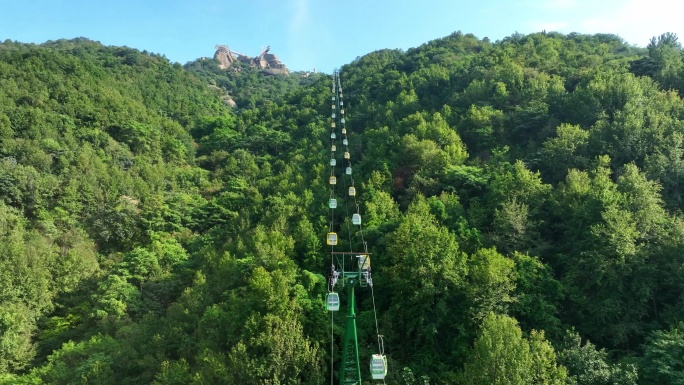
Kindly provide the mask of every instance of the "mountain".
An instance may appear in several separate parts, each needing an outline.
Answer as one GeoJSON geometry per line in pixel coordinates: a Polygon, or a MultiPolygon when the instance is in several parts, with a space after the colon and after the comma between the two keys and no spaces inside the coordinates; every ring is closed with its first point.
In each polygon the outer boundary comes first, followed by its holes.
{"type": "Polygon", "coordinates": [[[83,38],[36,45],[5,41],[0,50],[0,384],[315,384],[337,380],[341,349],[345,317],[324,312],[331,259],[325,236],[333,228],[355,251],[367,246],[372,259],[373,289],[357,291],[358,336],[364,382],[371,382],[367,364],[382,334],[389,367],[388,384],[675,384],[682,377],[681,347],[684,342],[684,234],[681,166],[684,142],[683,64],[681,47],[672,33],[655,38],[647,49],[634,48],[615,35],[516,34],[497,42],[458,32],[407,51],[381,49],[340,67],[340,77],[357,200],[364,231],[343,228],[350,219],[329,210],[331,75],[267,76],[239,61],[240,71],[220,70],[218,60],[198,60],[181,67],[160,56],[124,47],[108,47],[83,38]]]}

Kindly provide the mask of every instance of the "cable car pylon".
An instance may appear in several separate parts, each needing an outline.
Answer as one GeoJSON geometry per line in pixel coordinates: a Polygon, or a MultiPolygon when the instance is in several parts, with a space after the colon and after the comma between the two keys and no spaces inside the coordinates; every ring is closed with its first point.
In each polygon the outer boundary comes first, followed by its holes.
{"type": "Polygon", "coordinates": [[[344,102],[339,73],[336,69],[333,74],[332,95],[331,130],[330,134],[331,148],[329,184],[330,192],[328,205],[330,210],[330,220],[326,243],[331,247],[331,271],[329,276],[325,307],[331,314],[331,385],[334,381],[334,337],[333,333],[334,313],[340,310],[340,294],[334,291],[337,284],[347,288],[347,310],[345,331],[342,340],[342,354],[339,372],[339,385],[362,385],[355,306],[355,287],[370,287],[378,342],[378,354],[373,354],[370,361],[370,371],[372,379],[384,381],[387,371],[387,359],[384,352],[384,345],[382,337],[379,333],[371,273],[371,258],[363,234],[362,222],[356,197],[357,192],[352,175],[352,165],[344,111],[344,102]],[[338,207],[338,202],[335,194],[338,181],[342,181],[345,213],[349,217],[349,200],[353,200],[355,211],[351,217],[342,222],[347,224],[349,251],[334,251],[340,240],[335,227],[335,211],[338,207]],[[351,225],[359,226],[359,232],[364,251],[353,251],[351,225]],[[338,154],[337,145],[339,138],[343,147],[343,159],[338,163],[337,158],[338,154]],[[342,170],[339,179],[335,169],[339,164],[342,170]],[[341,137],[336,132],[337,128],[341,128],[341,137]],[[347,178],[351,184],[347,189],[347,178]]]}

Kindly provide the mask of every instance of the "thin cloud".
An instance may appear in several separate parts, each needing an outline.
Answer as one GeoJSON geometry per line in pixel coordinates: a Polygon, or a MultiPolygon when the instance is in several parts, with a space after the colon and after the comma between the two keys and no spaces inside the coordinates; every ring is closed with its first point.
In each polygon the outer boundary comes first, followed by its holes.
{"type": "Polygon", "coordinates": [[[581,29],[591,33],[616,33],[630,43],[642,46],[646,45],[651,37],[667,32],[675,32],[680,36],[684,36],[684,28],[681,22],[681,15],[684,7],[681,3],[668,0],[651,0],[647,2],[638,0],[631,0],[603,17],[595,17],[583,20],[580,24],[581,29]]]}
{"type": "Polygon", "coordinates": [[[569,26],[569,23],[564,21],[560,21],[558,22],[535,23],[532,24],[533,31],[543,31],[541,30],[549,31],[566,32],[569,26]]]}

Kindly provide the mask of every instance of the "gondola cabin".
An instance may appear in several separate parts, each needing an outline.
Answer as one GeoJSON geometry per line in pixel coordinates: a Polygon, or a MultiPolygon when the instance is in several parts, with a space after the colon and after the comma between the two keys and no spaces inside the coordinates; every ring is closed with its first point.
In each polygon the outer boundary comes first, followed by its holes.
{"type": "Polygon", "coordinates": [[[342,128],[342,134],[347,134],[347,132],[346,128],[342,128]]]}
{"type": "Polygon", "coordinates": [[[336,108],[335,104],[332,104],[332,109],[335,110],[336,108]]]}
{"type": "Polygon", "coordinates": [[[336,116],[334,112],[331,114],[332,119],[333,117],[333,120],[336,116]]]}
{"type": "Polygon", "coordinates": [[[337,181],[335,176],[330,176],[329,183],[331,185],[336,185],[336,183],[337,181]]]}
{"type": "Polygon", "coordinates": [[[374,354],[371,359],[370,366],[371,375],[374,380],[383,380],[387,373],[387,359],[385,355],[378,354],[374,354]]]}
{"type": "Polygon", "coordinates": [[[352,215],[352,224],[357,225],[361,225],[361,218],[360,214],[356,213],[352,215]]]}
{"type": "Polygon", "coordinates": [[[336,146],[334,143],[331,147],[331,151],[334,152],[336,151],[336,146]]]}
{"type": "Polygon", "coordinates": [[[340,106],[343,106],[343,101],[340,101],[340,106]]]}
{"type": "Polygon", "coordinates": [[[331,139],[336,139],[336,135],[333,131],[330,136],[331,139]]]}
{"type": "Polygon", "coordinates": [[[348,152],[344,152],[344,159],[350,159],[350,153],[348,152]]]}
{"type": "Polygon", "coordinates": [[[349,186],[348,195],[351,196],[356,196],[356,191],[355,187],[351,186],[350,188],[349,186]]]}
{"type": "Polygon", "coordinates": [[[331,160],[330,158],[330,166],[336,166],[336,159],[332,158],[331,160]]]}
{"type": "Polygon", "coordinates": [[[345,137],[345,139],[343,139],[343,145],[346,145],[344,146],[348,145],[348,141],[345,137]]]}
{"type": "Polygon", "coordinates": [[[331,99],[331,101],[335,101],[335,96],[332,96],[331,99]]]}
{"type": "Polygon", "coordinates": [[[335,232],[331,232],[327,234],[327,245],[337,245],[338,239],[337,235],[335,232]]]}
{"type": "Polygon", "coordinates": [[[329,208],[333,209],[336,208],[337,208],[337,200],[334,198],[330,198],[329,201],[329,208]]]}
{"type": "Polygon", "coordinates": [[[333,293],[328,293],[326,296],[326,310],[329,311],[338,311],[340,307],[340,301],[339,294],[337,293],[331,292],[333,293]]]}
{"type": "Polygon", "coordinates": [[[336,127],[336,123],[334,122],[331,123],[331,128],[335,128],[336,127]]]}
{"type": "Polygon", "coordinates": [[[356,256],[358,264],[358,268],[362,271],[370,269],[371,263],[370,255],[365,254],[363,255],[358,255],[356,256]]]}
{"type": "Polygon", "coordinates": [[[343,108],[341,108],[340,112],[343,116],[344,114],[345,113],[343,108]]]}
{"type": "Polygon", "coordinates": [[[351,175],[352,173],[352,169],[351,167],[347,167],[345,171],[347,175],[351,175]]]}
{"type": "Polygon", "coordinates": [[[345,124],[345,119],[343,118],[341,118],[340,122],[343,124],[345,124]]]}

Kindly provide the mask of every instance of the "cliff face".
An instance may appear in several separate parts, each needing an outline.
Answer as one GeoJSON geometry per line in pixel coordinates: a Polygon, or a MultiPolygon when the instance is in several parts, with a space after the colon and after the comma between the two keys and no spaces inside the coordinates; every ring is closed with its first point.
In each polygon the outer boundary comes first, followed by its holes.
{"type": "Polygon", "coordinates": [[[277,55],[269,53],[270,46],[259,55],[255,57],[250,57],[246,55],[231,51],[228,46],[222,45],[217,45],[214,58],[219,61],[219,68],[224,69],[228,68],[237,60],[244,62],[263,71],[264,73],[273,75],[280,74],[289,74],[289,71],[284,63],[283,63],[278,59],[277,55]]]}
{"type": "Polygon", "coordinates": [[[219,61],[219,68],[226,69],[230,67],[233,61],[235,61],[235,57],[231,53],[227,46],[219,45],[214,55],[214,58],[219,61]]]}

